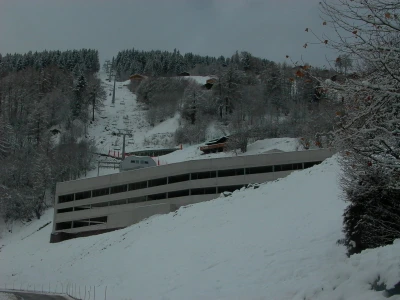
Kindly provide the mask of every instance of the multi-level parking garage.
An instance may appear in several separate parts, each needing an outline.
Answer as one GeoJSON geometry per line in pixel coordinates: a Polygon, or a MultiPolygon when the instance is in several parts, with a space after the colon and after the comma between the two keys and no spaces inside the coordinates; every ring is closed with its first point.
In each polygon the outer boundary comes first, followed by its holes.
{"type": "Polygon", "coordinates": [[[196,160],[130,171],[86,179],[57,183],[56,198],[52,237],[50,241],[55,242],[70,238],[104,232],[129,226],[155,214],[165,214],[176,210],[181,206],[210,200],[216,198],[222,192],[236,190],[250,183],[257,183],[275,180],[286,176],[294,171],[308,168],[323,161],[334,154],[333,150],[322,149],[292,152],[281,152],[266,154],[210,159],[196,160]]]}

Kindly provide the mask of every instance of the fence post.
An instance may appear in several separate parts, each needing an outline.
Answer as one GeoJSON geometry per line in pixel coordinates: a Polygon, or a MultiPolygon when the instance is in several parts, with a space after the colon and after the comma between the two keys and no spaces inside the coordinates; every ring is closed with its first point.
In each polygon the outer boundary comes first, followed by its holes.
{"type": "Polygon", "coordinates": [[[105,288],[105,298],[104,299],[106,300],[107,298],[107,285],[105,288]]]}
{"type": "Polygon", "coordinates": [[[94,287],[94,300],[95,300],[95,285],[94,287]]]}

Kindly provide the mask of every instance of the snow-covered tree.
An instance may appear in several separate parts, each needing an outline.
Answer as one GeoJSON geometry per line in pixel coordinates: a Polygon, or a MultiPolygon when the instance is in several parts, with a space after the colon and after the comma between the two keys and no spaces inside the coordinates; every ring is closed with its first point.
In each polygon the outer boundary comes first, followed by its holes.
{"type": "Polygon", "coordinates": [[[85,99],[84,99],[87,86],[87,82],[85,77],[82,73],[78,78],[76,84],[74,88],[74,96],[75,96],[72,102],[71,101],[72,108],[71,106],[73,118],[74,117],[78,117],[81,115],[83,108],[84,110],[85,99]]]}
{"type": "Polygon", "coordinates": [[[196,123],[196,118],[198,115],[199,108],[202,102],[205,102],[208,95],[204,89],[196,82],[192,81],[186,88],[184,92],[182,100],[181,111],[182,117],[190,121],[192,125],[196,123]]]}
{"type": "Polygon", "coordinates": [[[342,81],[325,81],[324,88],[334,90],[343,103],[343,111],[339,112],[335,132],[335,146],[342,151],[345,171],[343,187],[350,205],[344,216],[344,221],[347,245],[350,253],[358,252],[366,248],[387,244],[400,237],[398,222],[400,213],[398,195],[400,172],[400,20],[400,2],[396,0],[339,0],[334,2],[325,0],[320,4],[326,20],[324,24],[332,25],[339,35],[337,39],[320,39],[324,43],[330,45],[335,49],[350,56],[357,68],[357,73],[349,75],[342,81]],[[357,234],[357,241],[353,238],[357,234]]]}

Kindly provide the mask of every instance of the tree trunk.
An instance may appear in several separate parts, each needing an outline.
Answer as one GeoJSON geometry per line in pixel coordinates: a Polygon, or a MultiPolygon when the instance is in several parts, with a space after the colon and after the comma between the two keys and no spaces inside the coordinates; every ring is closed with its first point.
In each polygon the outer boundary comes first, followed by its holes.
{"type": "Polygon", "coordinates": [[[95,108],[95,99],[94,97],[92,104],[92,120],[94,123],[95,118],[94,120],[95,108]]]}

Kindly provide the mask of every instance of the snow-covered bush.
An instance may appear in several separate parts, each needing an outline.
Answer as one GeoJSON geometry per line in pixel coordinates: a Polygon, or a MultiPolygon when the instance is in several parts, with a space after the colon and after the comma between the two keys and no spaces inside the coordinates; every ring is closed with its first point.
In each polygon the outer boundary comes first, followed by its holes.
{"type": "Polygon", "coordinates": [[[338,119],[334,133],[335,137],[335,145],[343,154],[344,177],[342,183],[345,193],[345,199],[350,202],[344,214],[344,231],[346,235],[345,242],[350,254],[369,248],[388,244],[400,236],[400,209],[399,205],[400,171],[400,66],[400,2],[396,0],[367,1],[363,0],[341,0],[337,1],[323,0],[321,6],[326,19],[325,24],[332,25],[340,36],[336,39],[321,38],[321,42],[327,44],[351,57],[358,72],[344,77],[344,81],[324,81],[324,89],[329,90],[340,96],[344,111],[337,112],[338,119]]]}

